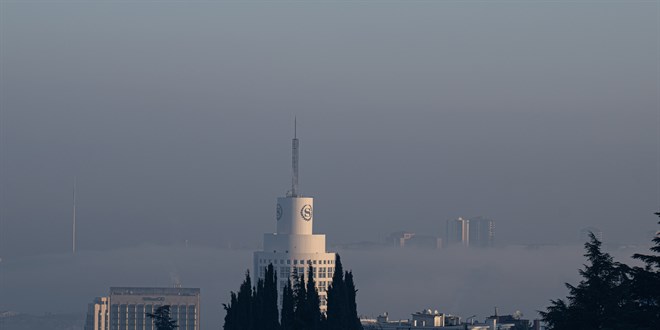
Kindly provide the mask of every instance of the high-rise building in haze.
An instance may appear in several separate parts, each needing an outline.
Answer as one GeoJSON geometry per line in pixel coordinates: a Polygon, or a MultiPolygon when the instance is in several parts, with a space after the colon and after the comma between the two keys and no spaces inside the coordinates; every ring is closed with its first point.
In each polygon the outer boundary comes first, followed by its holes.
{"type": "Polygon", "coordinates": [[[469,245],[473,247],[479,247],[486,248],[494,246],[494,222],[493,220],[481,217],[477,217],[469,220],[469,245]]]}
{"type": "Polygon", "coordinates": [[[97,297],[88,307],[87,319],[85,325],[85,330],[156,330],[153,320],[147,316],[147,313],[153,313],[159,306],[170,305],[170,317],[175,320],[180,330],[200,330],[200,288],[169,288],[147,287],[111,287],[109,297],[97,297]]]}
{"type": "Polygon", "coordinates": [[[309,265],[311,265],[316,286],[320,298],[321,310],[326,311],[326,290],[331,283],[334,270],[335,253],[326,252],[325,234],[313,234],[313,198],[302,196],[298,190],[298,161],[299,141],[294,131],[294,137],[292,143],[292,163],[293,173],[291,190],[283,197],[277,198],[275,217],[277,233],[264,233],[263,251],[256,251],[253,256],[254,274],[253,278],[255,282],[260,278],[264,278],[266,266],[273,264],[279,282],[278,287],[278,295],[281,303],[283,289],[288,279],[296,275],[307,277],[309,265]]]}
{"type": "Polygon", "coordinates": [[[470,221],[461,217],[457,219],[453,219],[447,220],[446,227],[445,237],[445,241],[447,246],[455,245],[459,244],[466,247],[470,246],[470,221]]]}

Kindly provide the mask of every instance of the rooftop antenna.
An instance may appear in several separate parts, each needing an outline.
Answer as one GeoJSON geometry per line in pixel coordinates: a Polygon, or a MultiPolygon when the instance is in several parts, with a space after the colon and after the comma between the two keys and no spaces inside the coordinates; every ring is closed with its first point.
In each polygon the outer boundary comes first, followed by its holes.
{"type": "Polygon", "coordinates": [[[297,119],[298,118],[294,117],[294,137],[292,141],[292,168],[293,172],[292,177],[292,186],[291,190],[290,197],[298,197],[298,171],[299,153],[298,155],[299,149],[299,141],[297,138],[297,119]]]}
{"type": "Polygon", "coordinates": [[[76,177],[74,177],[73,188],[73,200],[72,221],[72,253],[75,254],[76,252],[76,177]]]}

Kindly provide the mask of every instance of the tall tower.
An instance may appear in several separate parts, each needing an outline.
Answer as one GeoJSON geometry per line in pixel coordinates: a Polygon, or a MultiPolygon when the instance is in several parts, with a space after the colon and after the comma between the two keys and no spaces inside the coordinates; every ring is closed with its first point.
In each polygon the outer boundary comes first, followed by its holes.
{"type": "Polygon", "coordinates": [[[76,179],[74,176],[73,191],[73,199],[72,218],[72,254],[76,254],[76,179]]]}
{"type": "Polygon", "coordinates": [[[276,212],[275,216],[276,224],[276,233],[264,233],[263,251],[256,251],[253,256],[254,274],[253,278],[255,282],[260,278],[264,278],[266,266],[272,264],[278,279],[278,296],[281,303],[283,289],[289,278],[293,281],[295,276],[303,276],[307,279],[310,264],[311,265],[321,304],[320,307],[322,311],[326,311],[326,291],[332,280],[332,276],[334,271],[335,253],[326,252],[325,234],[313,234],[313,197],[303,197],[298,190],[298,179],[299,141],[294,127],[294,137],[292,143],[292,186],[285,196],[277,198],[276,212]]]}

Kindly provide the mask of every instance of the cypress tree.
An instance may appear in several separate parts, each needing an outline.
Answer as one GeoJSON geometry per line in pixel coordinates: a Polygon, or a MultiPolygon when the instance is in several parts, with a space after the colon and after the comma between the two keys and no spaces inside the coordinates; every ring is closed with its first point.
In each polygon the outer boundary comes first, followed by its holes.
{"type": "Polygon", "coordinates": [[[357,312],[356,295],[357,291],[354,284],[352,272],[348,270],[345,274],[345,278],[344,282],[346,287],[348,315],[347,316],[347,329],[352,330],[361,330],[363,329],[358,316],[357,312]]]}
{"type": "Polygon", "coordinates": [[[294,293],[292,287],[291,279],[287,279],[287,283],[283,290],[283,295],[281,317],[281,330],[294,330],[294,317],[295,319],[294,310],[294,293]]]}
{"type": "Polygon", "coordinates": [[[258,279],[256,287],[253,288],[252,297],[251,304],[252,302],[252,309],[251,322],[255,325],[259,325],[265,323],[264,313],[265,307],[264,309],[265,304],[264,297],[264,279],[258,279]]]}
{"type": "Polygon", "coordinates": [[[327,291],[327,310],[326,314],[325,329],[332,330],[346,329],[348,316],[348,298],[346,293],[346,289],[343,276],[344,276],[343,269],[340,256],[337,254],[335,262],[335,267],[332,279],[332,282],[327,291]]]}
{"type": "Polygon", "coordinates": [[[238,294],[231,292],[230,304],[224,304],[224,308],[226,311],[225,322],[223,328],[226,330],[253,330],[254,328],[253,310],[254,306],[251,282],[249,271],[246,272],[246,273],[244,282],[240,286],[238,294]]]}
{"type": "Polygon", "coordinates": [[[236,309],[237,301],[237,297],[233,290],[230,294],[230,304],[222,304],[226,312],[223,329],[226,330],[237,330],[237,307],[236,309]]]}
{"type": "Polygon", "coordinates": [[[317,291],[315,286],[314,275],[313,277],[314,271],[312,264],[310,262],[308,269],[308,278],[306,290],[306,300],[305,302],[307,310],[306,315],[306,329],[312,330],[316,330],[320,329],[321,314],[320,309],[320,299],[317,291]]]}
{"type": "Polygon", "coordinates": [[[237,329],[246,330],[250,330],[254,329],[253,312],[253,298],[251,280],[250,276],[249,271],[247,271],[245,280],[241,285],[238,292],[237,297],[237,302],[236,306],[237,310],[237,329]]]}
{"type": "Polygon", "coordinates": [[[279,322],[277,286],[277,276],[274,268],[272,264],[269,264],[266,270],[263,285],[262,303],[263,323],[258,324],[260,328],[272,329],[276,329],[280,326],[279,322]]]}
{"type": "Polygon", "coordinates": [[[307,298],[304,274],[298,274],[295,289],[294,302],[295,300],[294,321],[294,330],[307,330],[307,298]]]}

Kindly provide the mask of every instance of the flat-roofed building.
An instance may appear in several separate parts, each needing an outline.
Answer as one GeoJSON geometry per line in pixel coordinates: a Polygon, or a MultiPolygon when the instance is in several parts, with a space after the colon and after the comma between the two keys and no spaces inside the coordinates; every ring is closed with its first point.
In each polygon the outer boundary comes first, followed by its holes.
{"type": "Polygon", "coordinates": [[[200,330],[200,288],[131,287],[111,287],[108,297],[97,297],[94,302],[89,305],[85,330],[156,330],[153,320],[146,314],[153,313],[159,306],[170,305],[170,317],[175,320],[179,330],[200,330]]]}

